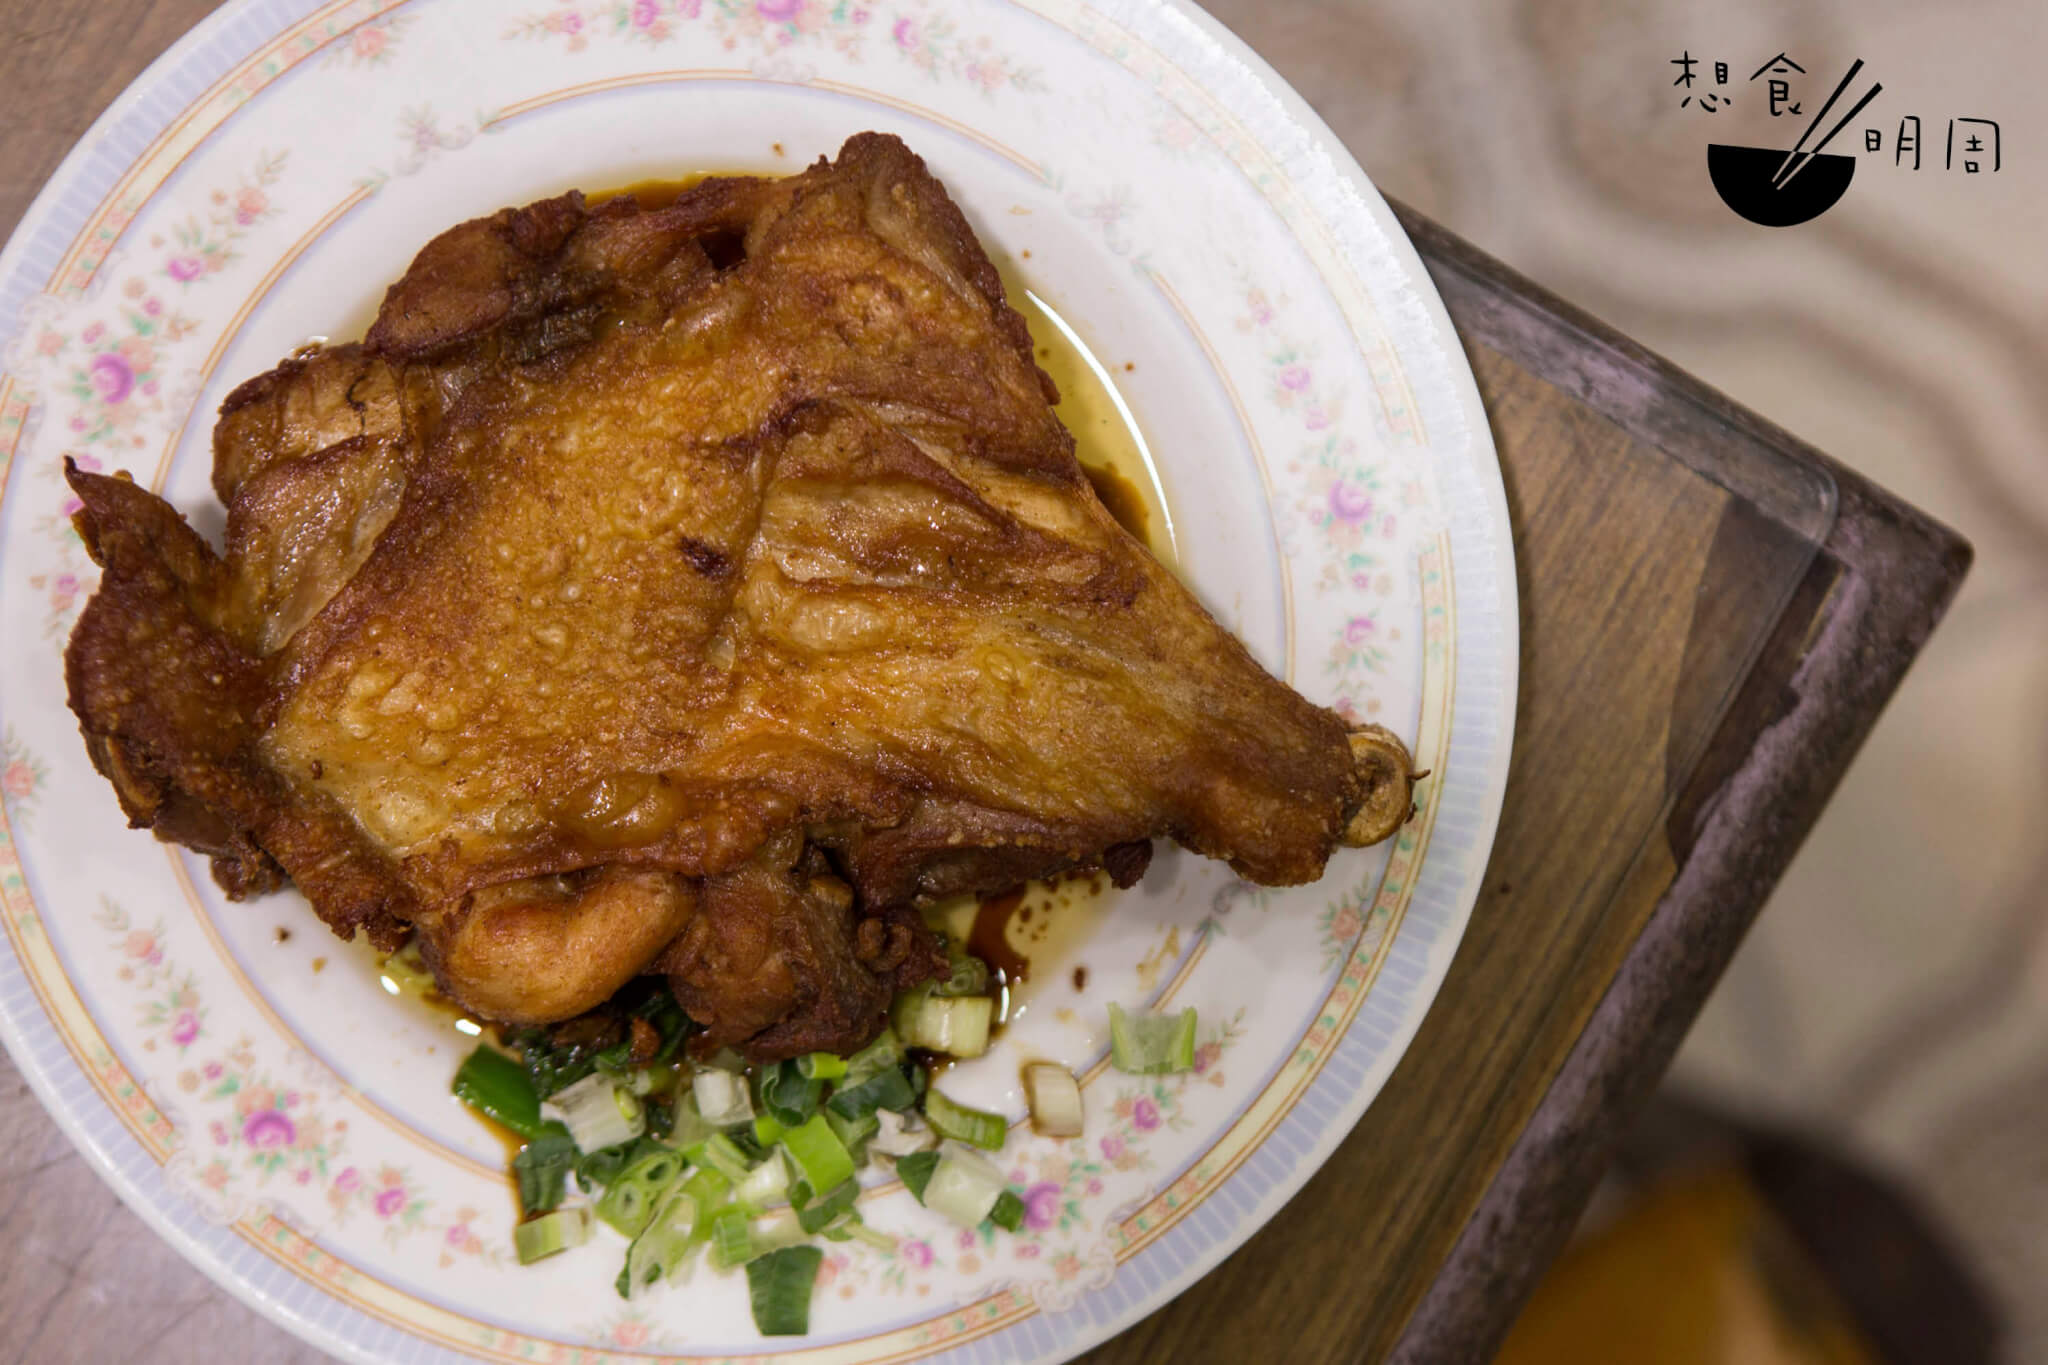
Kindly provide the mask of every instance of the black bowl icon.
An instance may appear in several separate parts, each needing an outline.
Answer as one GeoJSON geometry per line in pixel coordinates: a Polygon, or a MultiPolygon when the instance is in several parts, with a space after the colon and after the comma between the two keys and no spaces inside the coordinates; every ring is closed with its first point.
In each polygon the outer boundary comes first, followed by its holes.
{"type": "Polygon", "coordinates": [[[1791,179],[1772,185],[1788,154],[1782,149],[1711,143],[1708,148],[1708,166],[1712,182],[1725,204],[1746,220],[1764,226],[1792,226],[1811,220],[1835,204],[1848,188],[1857,165],[1855,157],[1831,154],[1812,154],[1791,179]]]}

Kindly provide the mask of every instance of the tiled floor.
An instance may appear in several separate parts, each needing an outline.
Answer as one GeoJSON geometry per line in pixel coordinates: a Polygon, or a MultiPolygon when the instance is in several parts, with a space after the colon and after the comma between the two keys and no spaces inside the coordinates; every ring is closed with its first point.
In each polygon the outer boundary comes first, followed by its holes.
{"type": "Polygon", "coordinates": [[[2048,218],[2048,93],[2039,82],[2038,0],[1988,0],[1939,6],[1863,0],[1742,1],[1711,7],[1671,0],[1217,0],[1210,7],[1288,77],[1351,145],[1378,184],[1748,404],[1951,522],[1977,546],[1973,576],[1748,941],[1681,1057],[1673,1080],[1746,1111],[1802,1119],[1911,1179],[2003,1293],[2017,1361],[2048,1354],[2048,988],[2048,383],[2048,259],[2038,229],[2048,218]],[[1884,130],[1883,155],[1864,157],[1849,195],[1823,219],[1796,230],[1755,229],[1717,203],[1703,168],[1707,140],[1788,145],[1804,117],[1770,118],[1766,83],[1748,76],[1781,50],[1808,70],[1793,92],[1810,115],[1854,57],[1867,68],[1837,114],[1874,78],[1885,89],[1832,150],[1857,150],[1865,126],[1884,130]],[[1990,117],[2003,125],[2002,169],[1975,175],[1942,169],[1949,118],[1990,117]],[[1680,107],[1673,57],[1728,61],[1730,107],[1680,107]],[[1918,114],[1925,146],[1918,172],[1892,162],[1894,132],[1918,114]]]}

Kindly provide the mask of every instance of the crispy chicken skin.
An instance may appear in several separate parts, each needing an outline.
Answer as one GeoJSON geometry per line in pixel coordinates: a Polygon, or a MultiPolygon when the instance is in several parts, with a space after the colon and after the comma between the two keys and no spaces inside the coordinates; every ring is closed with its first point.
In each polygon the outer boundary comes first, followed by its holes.
{"type": "Polygon", "coordinates": [[[555,1021],[594,1007],[637,973],[666,972],[708,1047],[737,1045],[756,1059],[859,1046],[880,1027],[890,994],[945,967],[916,905],[1105,862],[1124,884],[1162,834],[1268,885],[1314,880],[1335,845],[1384,836],[1408,809],[1407,757],[1276,682],[1106,513],[1083,476],[1024,327],[956,205],[900,141],[870,133],[788,180],[710,179],[660,209],[564,196],[461,225],[429,243],[388,295],[363,343],[302,353],[232,393],[216,426],[214,487],[228,514],[219,556],[166,503],[128,481],[70,470],[81,534],[104,573],[66,654],[70,697],[91,754],[133,822],[206,853],[233,896],[295,882],[336,932],[392,946],[414,931],[445,990],[486,1018],[555,1021]]]}

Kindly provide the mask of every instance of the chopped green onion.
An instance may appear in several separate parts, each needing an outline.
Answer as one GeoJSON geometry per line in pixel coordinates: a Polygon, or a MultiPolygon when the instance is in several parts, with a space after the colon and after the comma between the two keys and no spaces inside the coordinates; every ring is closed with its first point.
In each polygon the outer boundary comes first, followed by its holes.
{"type": "Polygon", "coordinates": [[[828,1109],[846,1119],[861,1119],[879,1110],[901,1111],[913,1107],[916,1101],[916,1091],[903,1066],[893,1065],[872,1074],[857,1082],[842,1082],[826,1104],[828,1109]]]}
{"type": "Polygon", "coordinates": [[[622,1170],[663,1145],[643,1136],[631,1142],[585,1154],[578,1159],[576,1169],[579,1180],[585,1189],[608,1185],[618,1178],[622,1170]]]}
{"type": "Polygon", "coordinates": [[[624,1169],[608,1186],[596,1206],[597,1217],[630,1239],[639,1235],[651,1220],[670,1190],[681,1180],[685,1165],[682,1154],[666,1147],[658,1147],[624,1169]]]}
{"type": "Polygon", "coordinates": [[[711,1169],[696,1169],[683,1184],[681,1191],[697,1201],[700,1210],[708,1217],[710,1212],[724,1201],[731,1189],[731,1182],[718,1171],[711,1169]]]}
{"type": "Polygon", "coordinates": [[[698,1201],[681,1189],[671,1193],[654,1216],[629,1246],[623,1283],[626,1297],[655,1283],[679,1281],[691,1263],[688,1254],[699,1244],[698,1226],[702,1216],[698,1201]]]}
{"type": "Polygon", "coordinates": [[[578,1154],[575,1144],[566,1131],[544,1132],[523,1147],[511,1162],[523,1217],[552,1211],[559,1206],[566,1192],[567,1178],[577,1164],[578,1154]]]}
{"type": "Polygon", "coordinates": [[[527,1265],[565,1250],[582,1245],[589,1240],[591,1228],[589,1210],[581,1205],[557,1210],[515,1226],[515,1247],[519,1264],[527,1265]]]}
{"type": "Polygon", "coordinates": [[[924,1187],[921,1198],[925,1205],[965,1228],[975,1229],[987,1218],[1006,1189],[1006,1182],[1000,1170],[983,1155],[957,1142],[947,1142],[940,1148],[938,1161],[924,1187]]]}
{"type": "Polygon", "coordinates": [[[870,1151],[885,1156],[898,1158],[933,1147],[938,1140],[937,1134],[914,1113],[900,1114],[884,1110],[875,1115],[879,1125],[878,1131],[870,1143],[870,1151]]]}
{"type": "Polygon", "coordinates": [[[813,1052],[798,1059],[798,1067],[801,1075],[806,1079],[831,1081],[839,1079],[847,1075],[848,1065],[846,1059],[828,1052],[813,1052]]]}
{"type": "Polygon", "coordinates": [[[1083,1107],[1080,1087],[1070,1071],[1056,1063],[1033,1063],[1024,1068],[1023,1079],[1033,1126],[1036,1132],[1043,1136],[1060,1138],[1077,1137],[1083,1133],[1083,1107]]]}
{"type": "Polygon", "coordinates": [[[842,1226],[845,1232],[852,1238],[886,1252],[895,1250],[898,1244],[898,1238],[867,1225],[857,1213],[850,1216],[842,1226]]]}
{"type": "Polygon", "coordinates": [[[955,1139],[990,1150],[998,1150],[1004,1145],[1008,1124],[1002,1116],[968,1107],[951,1100],[938,1090],[932,1088],[925,1097],[924,1114],[929,1123],[942,1137],[955,1139]]]}
{"type": "Polygon", "coordinates": [[[940,998],[986,996],[991,973],[986,963],[978,957],[967,954],[949,941],[950,971],[949,978],[932,986],[932,994],[940,998]]]}
{"type": "Polygon", "coordinates": [[[750,1172],[747,1160],[736,1144],[726,1134],[715,1134],[709,1139],[686,1150],[686,1154],[693,1165],[714,1170],[734,1185],[744,1182],[750,1172]]]}
{"type": "Polygon", "coordinates": [[[692,1092],[698,1111],[706,1122],[715,1127],[724,1128],[748,1121],[754,1117],[752,1098],[744,1078],[716,1068],[704,1068],[695,1073],[692,1082],[692,1092]]]}
{"type": "Polygon", "coordinates": [[[896,1162],[896,1172],[912,1195],[921,1203],[930,1179],[940,1160],[940,1154],[935,1150],[925,1150],[902,1156],[896,1162]]]}
{"type": "Polygon", "coordinates": [[[823,1080],[806,1078],[795,1061],[785,1060],[760,1069],[755,1076],[761,1107],[787,1128],[795,1128],[817,1113],[826,1085],[823,1080]]]}
{"type": "MultiPolygon", "coordinates": [[[[673,1102],[663,1102],[658,1093],[644,1107],[645,1134],[654,1138],[664,1138],[670,1135],[674,1126],[676,1107],[673,1102]]],[[[629,1088],[629,1092],[637,1096],[639,1092],[629,1088]]]]}
{"type": "Polygon", "coordinates": [[[678,1098],[672,1112],[671,1130],[668,1136],[670,1144],[682,1149],[687,1149],[706,1141],[720,1129],[705,1119],[697,1107],[693,1090],[685,1090],[678,1098]]]}
{"type": "Polygon", "coordinates": [[[639,1100],[607,1074],[593,1074],[561,1091],[540,1106],[541,1116],[562,1122],[583,1152],[593,1152],[632,1140],[644,1131],[644,1107],[639,1100]]]}
{"type": "Polygon", "coordinates": [[[851,1155],[821,1114],[814,1114],[807,1121],[790,1129],[782,1138],[782,1148],[789,1153],[803,1179],[815,1190],[828,1190],[853,1177],[855,1168],[851,1155]]]}
{"type": "Polygon", "coordinates": [[[729,1206],[713,1213],[709,1229],[711,1265],[719,1269],[729,1269],[747,1262],[754,1254],[747,1212],[736,1206],[729,1206]]]}
{"type": "Polygon", "coordinates": [[[891,1010],[895,1029],[907,1045],[960,1057],[977,1057],[987,1050],[995,1002],[985,995],[947,998],[933,996],[926,988],[898,996],[891,1010]]]}
{"type": "Polygon", "coordinates": [[[875,1039],[847,1059],[847,1082],[852,1083],[882,1072],[899,1067],[909,1059],[901,1043],[891,1028],[885,1027],[875,1039]]]}
{"type": "Polygon", "coordinates": [[[755,1117],[753,1121],[753,1134],[755,1141],[766,1147],[771,1147],[778,1142],[787,1130],[780,1122],[770,1115],[762,1114],[755,1117]]]}
{"type": "Polygon", "coordinates": [[[848,1179],[823,1197],[810,1200],[797,1210],[798,1223],[804,1232],[812,1234],[820,1233],[853,1208],[859,1193],[858,1181],[848,1179]]]}
{"type": "Polygon", "coordinates": [[[770,1150],[760,1165],[734,1186],[733,1195],[738,1202],[757,1210],[764,1209],[777,1200],[784,1198],[790,1183],[789,1166],[780,1149],[770,1150]]]}
{"type": "Polygon", "coordinates": [[[807,1333],[811,1298],[824,1253],[815,1247],[793,1245],[748,1262],[747,1271],[752,1312],[758,1332],[765,1336],[803,1335],[807,1333]]]}
{"type": "Polygon", "coordinates": [[[628,1087],[634,1095],[643,1097],[665,1095],[675,1087],[676,1073],[673,1068],[656,1064],[633,1070],[626,1079],[628,1087]]]}
{"type": "Polygon", "coordinates": [[[1028,1211],[1021,1198],[1013,1191],[1006,1189],[996,1200],[988,1216],[988,1221],[1011,1232],[1021,1231],[1028,1211]]]}
{"type": "Polygon", "coordinates": [[[857,1166],[862,1164],[866,1145],[880,1129],[880,1120],[876,1113],[870,1113],[864,1119],[854,1120],[846,1119],[828,1108],[823,1114],[829,1125],[845,1147],[857,1166]]]}
{"type": "Polygon", "coordinates": [[[1109,1006],[1112,1045],[1111,1060],[1116,1069],[1131,1074],[1167,1074],[1187,1071],[1193,1069],[1197,1018],[1194,1008],[1183,1009],[1177,1016],[1149,1013],[1131,1016],[1113,1001],[1109,1006]]]}
{"type": "Polygon", "coordinates": [[[465,1104],[531,1142],[549,1132],[565,1131],[558,1125],[545,1122],[540,1111],[541,1101],[524,1067],[487,1045],[479,1045],[461,1065],[453,1080],[452,1091],[465,1104]]]}
{"type": "Polygon", "coordinates": [[[740,1152],[750,1167],[766,1156],[768,1148],[758,1140],[751,1124],[745,1124],[726,1130],[725,1136],[729,1139],[735,1149],[740,1152]]]}
{"type": "Polygon", "coordinates": [[[735,1204],[719,1210],[712,1216],[710,1228],[711,1262],[715,1269],[728,1270],[782,1247],[799,1244],[806,1237],[795,1218],[785,1215],[769,1218],[750,1224],[746,1210],[735,1204]]]}

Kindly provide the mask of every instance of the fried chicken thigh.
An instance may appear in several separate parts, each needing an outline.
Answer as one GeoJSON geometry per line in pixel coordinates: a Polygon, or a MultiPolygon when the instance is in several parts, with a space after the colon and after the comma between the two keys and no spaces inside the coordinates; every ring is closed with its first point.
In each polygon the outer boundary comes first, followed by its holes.
{"type": "Polygon", "coordinates": [[[941,973],[945,961],[916,907],[1089,865],[1133,881],[1161,835],[1270,885],[1314,880],[1335,846],[1381,838],[1408,813],[1407,754],[1384,732],[1357,732],[1274,679],[1101,507],[993,269],[946,191],[897,139],[868,133],[794,178],[707,180],[661,209],[568,195],[459,226],[429,244],[390,292],[363,343],[303,352],[229,396],[215,433],[214,487],[228,514],[219,556],[163,501],[128,481],[71,470],[81,532],[104,573],[66,655],[70,697],[92,755],[134,823],[208,854],[231,896],[295,882],[334,931],[392,947],[413,932],[447,993],[493,1020],[542,1023],[582,1013],[643,972],[666,972],[708,1049],[733,1044],[757,1059],[857,1047],[879,1030],[891,993],[941,973]]]}

